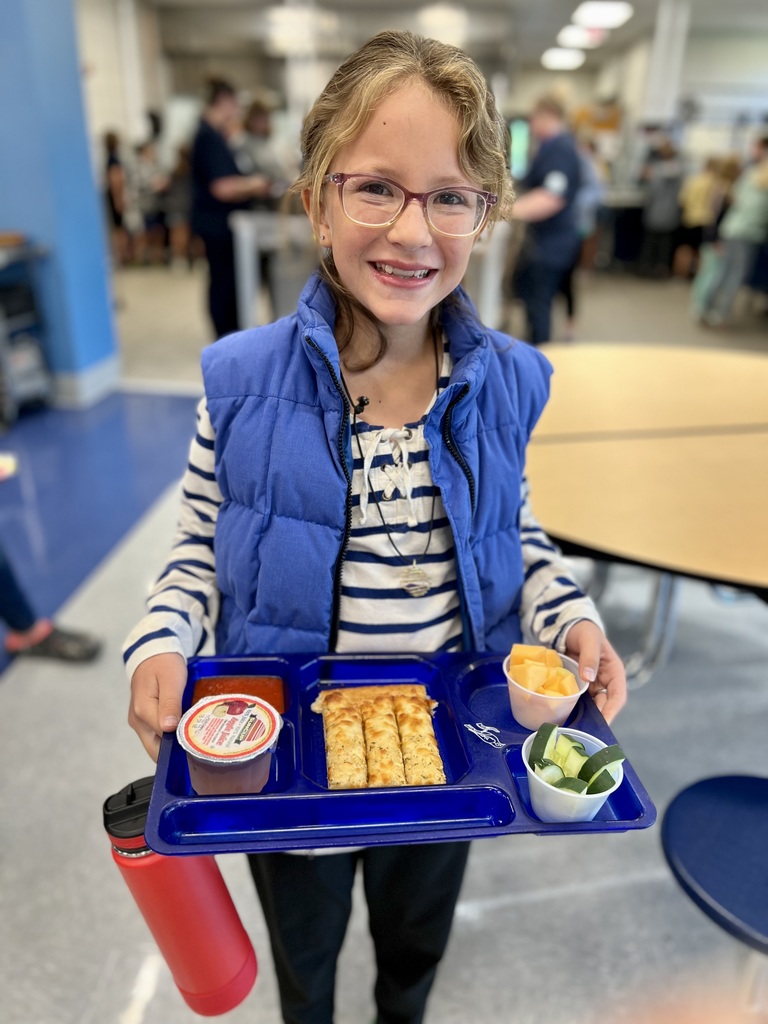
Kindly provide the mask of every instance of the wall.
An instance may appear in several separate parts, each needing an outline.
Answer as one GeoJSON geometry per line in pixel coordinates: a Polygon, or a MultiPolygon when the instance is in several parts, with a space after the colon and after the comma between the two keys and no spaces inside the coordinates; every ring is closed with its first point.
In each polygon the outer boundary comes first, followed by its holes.
{"type": "Polygon", "coordinates": [[[732,122],[741,115],[754,124],[768,118],[768,33],[754,34],[741,34],[698,36],[689,40],[683,72],[682,95],[694,97],[700,107],[700,120],[712,122],[732,122]]]}
{"type": "Polygon", "coordinates": [[[515,75],[507,95],[505,114],[509,116],[516,114],[525,115],[529,112],[537,98],[544,94],[554,92],[565,100],[567,107],[579,107],[590,102],[595,94],[595,76],[590,72],[578,71],[566,74],[548,71],[542,68],[541,71],[529,71],[519,72],[515,75]]]}
{"type": "Polygon", "coordinates": [[[61,402],[85,404],[112,388],[117,376],[114,329],[108,283],[108,262],[101,200],[89,159],[79,59],[72,6],[59,0],[4,0],[0,5],[0,190],[0,225],[23,232],[44,254],[37,265],[37,292],[45,324],[43,344],[61,402]]]}

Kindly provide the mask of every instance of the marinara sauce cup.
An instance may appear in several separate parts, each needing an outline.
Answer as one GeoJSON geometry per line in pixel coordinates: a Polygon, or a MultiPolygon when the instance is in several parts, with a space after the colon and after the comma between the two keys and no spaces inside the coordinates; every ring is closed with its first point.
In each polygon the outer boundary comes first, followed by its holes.
{"type": "Polygon", "coordinates": [[[266,701],[249,695],[234,693],[214,695],[197,702],[182,717],[177,728],[177,739],[186,752],[191,784],[197,795],[215,795],[237,793],[259,793],[269,778],[272,756],[282,725],[282,716],[266,701]]]}

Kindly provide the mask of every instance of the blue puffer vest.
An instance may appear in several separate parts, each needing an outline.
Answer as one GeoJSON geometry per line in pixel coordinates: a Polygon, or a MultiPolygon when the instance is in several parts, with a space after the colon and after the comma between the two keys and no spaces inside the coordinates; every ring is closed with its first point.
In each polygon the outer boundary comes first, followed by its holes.
{"type": "MultiPolygon", "coordinates": [[[[222,605],[216,636],[218,653],[321,652],[334,648],[338,599],[350,518],[351,428],[340,380],[339,357],[333,333],[335,306],[327,285],[315,274],[304,289],[295,314],[267,326],[239,333],[208,347],[202,356],[207,404],[215,432],[215,472],[223,497],[217,523],[214,550],[222,605]]],[[[467,649],[505,651],[520,638],[518,610],[523,574],[519,532],[520,486],[528,438],[547,400],[551,367],[537,349],[481,327],[465,294],[459,293],[465,308],[449,303],[443,323],[455,366],[448,386],[435,403],[425,423],[433,479],[440,488],[453,531],[467,649]]]]}

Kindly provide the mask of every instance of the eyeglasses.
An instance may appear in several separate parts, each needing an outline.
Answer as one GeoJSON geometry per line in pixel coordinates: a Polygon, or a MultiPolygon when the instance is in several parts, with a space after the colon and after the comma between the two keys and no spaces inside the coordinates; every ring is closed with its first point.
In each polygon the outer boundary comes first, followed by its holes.
{"type": "Polygon", "coordinates": [[[392,225],[411,201],[416,201],[422,206],[429,226],[440,234],[452,237],[470,237],[482,229],[491,207],[498,203],[498,195],[465,186],[439,188],[422,193],[413,193],[388,178],[359,174],[331,173],[324,179],[338,187],[342,208],[347,218],[357,224],[372,227],[383,227],[392,225]]]}

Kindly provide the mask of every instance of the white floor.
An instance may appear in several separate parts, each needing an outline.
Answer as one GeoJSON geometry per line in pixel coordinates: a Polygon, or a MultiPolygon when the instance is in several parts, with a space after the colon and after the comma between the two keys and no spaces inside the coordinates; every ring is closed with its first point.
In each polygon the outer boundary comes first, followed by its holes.
{"type": "MultiPolygon", "coordinates": [[[[184,1005],[112,860],[101,822],[102,801],[129,781],[152,772],[152,765],[126,724],[128,690],[119,655],[122,640],[141,612],[144,593],[166,550],[176,516],[175,484],[61,611],[63,621],[86,623],[106,640],[107,649],[98,664],[83,668],[19,661],[0,677],[0,1011],[1,1024],[183,1024],[196,1018],[184,1005]]],[[[525,836],[475,842],[450,947],[435,988],[427,1019],[433,1024],[465,1024],[477,1021],[580,1024],[658,1020],[644,1008],[657,1002],[675,1010],[690,987],[724,989],[734,1001],[743,949],[706,918],[679,890],[663,861],[657,828],[620,835],[540,838],[525,836]]],[[[704,584],[684,584],[677,638],[669,664],[644,688],[635,692],[614,729],[661,813],[672,796],[691,780],[723,772],[753,771],[764,750],[768,702],[765,667],[768,650],[768,608],[753,598],[725,599],[704,584]]],[[[222,1021],[279,1024],[276,994],[265,931],[243,857],[218,858],[259,957],[260,977],[250,997],[222,1021]]],[[[366,1024],[373,1019],[371,957],[362,902],[359,898],[339,968],[337,1024],[366,1024]]],[[[615,574],[602,602],[609,628],[627,652],[639,631],[648,578],[625,569],[615,574]]],[[[193,352],[178,360],[179,378],[195,386],[193,352]]],[[[190,351],[205,344],[204,323],[197,318],[198,333],[187,339],[190,351]]],[[[714,1024],[734,1024],[735,1012],[719,1016],[714,1024]]]]}

